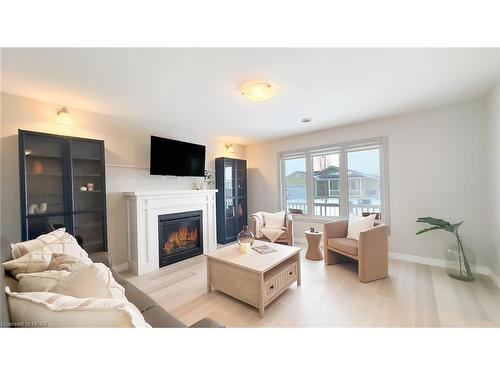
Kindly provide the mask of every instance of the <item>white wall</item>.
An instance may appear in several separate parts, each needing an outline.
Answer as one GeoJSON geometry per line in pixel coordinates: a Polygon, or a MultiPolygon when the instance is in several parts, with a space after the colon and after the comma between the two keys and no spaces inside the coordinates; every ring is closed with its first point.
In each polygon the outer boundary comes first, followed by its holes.
{"type": "Polygon", "coordinates": [[[96,113],[70,108],[70,114],[76,125],[70,126],[55,123],[56,113],[60,105],[35,100],[3,93],[1,97],[2,105],[1,171],[2,185],[1,197],[2,201],[1,216],[10,220],[2,220],[2,249],[7,248],[9,243],[20,241],[20,204],[18,158],[18,129],[22,129],[50,133],[105,140],[108,235],[109,252],[115,265],[124,263],[127,259],[126,237],[124,233],[126,226],[126,207],[122,192],[137,190],[161,190],[192,189],[194,182],[201,179],[150,176],[147,168],[121,168],[110,165],[149,166],[149,140],[151,134],[207,145],[207,169],[214,170],[214,158],[219,156],[244,157],[244,146],[235,145],[235,154],[225,154],[224,142],[220,140],[201,138],[181,128],[171,129],[166,124],[164,133],[149,132],[147,124],[136,125],[132,122],[96,113]]]}
{"type": "Polygon", "coordinates": [[[496,87],[488,97],[488,138],[488,169],[490,193],[489,198],[489,210],[492,214],[492,246],[495,250],[491,260],[490,266],[500,278],[500,187],[500,83],[497,83],[496,87]]]}
{"type": "MultiPolygon", "coordinates": [[[[425,111],[340,127],[248,146],[246,148],[249,171],[249,212],[264,210],[272,211],[280,209],[278,157],[279,152],[314,146],[319,146],[380,136],[388,136],[388,167],[389,171],[391,224],[390,250],[413,255],[442,259],[446,246],[454,243],[452,237],[445,233],[436,231],[420,236],[415,236],[415,232],[421,228],[415,221],[419,216],[434,216],[454,222],[465,220],[461,230],[465,245],[473,249],[480,264],[488,265],[493,259],[489,238],[488,219],[492,210],[486,199],[487,190],[486,177],[486,104],[483,99],[425,111]]],[[[297,223],[294,227],[297,236],[304,236],[303,230],[311,226],[322,227],[319,223],[297,223]]]]}

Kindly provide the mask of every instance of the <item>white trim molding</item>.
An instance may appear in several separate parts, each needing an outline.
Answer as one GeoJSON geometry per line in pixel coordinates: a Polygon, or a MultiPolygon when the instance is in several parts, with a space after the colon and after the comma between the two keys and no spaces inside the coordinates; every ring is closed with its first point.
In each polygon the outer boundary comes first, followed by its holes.
{"type": "Polygon", "coordinates": [[[112,267],[112,269],[116,272],[120,273],[121,272],[127,271],[129,267],[128,263],[123,263],[112,267]]]}
{"type": "MultiPolygon", "coordinates": [[[[442,259],[431,258],[418,256],[396,252],[389,252],[389,258],[391,259],[409,262],[414,263],[428,265],[443,268],[445,267],[445,261],[442,259]]],[[[496,286],[500,289],[500,278],[490,268],[486,266],[476,265],[476,273],[483,275],[488,276],[496,286]]]]}
{"type": "Polygon", "coordinates": [[[129,192],[124,193],[127,200],[128,244],[128,262],[129,268],[135,275],[141,275],[159,269],[159,240],[158,217],[160,215],[198,210],[202,210],[203,250],[204,254],[216,249],[216,216],[215,195],[217,190],[197,190],[129,192]]]}

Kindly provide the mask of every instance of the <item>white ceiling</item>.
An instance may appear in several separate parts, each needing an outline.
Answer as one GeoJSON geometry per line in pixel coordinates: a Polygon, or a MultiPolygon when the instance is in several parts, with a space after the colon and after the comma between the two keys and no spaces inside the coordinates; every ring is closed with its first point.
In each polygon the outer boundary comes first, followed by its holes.
{"type": "Polygon", "coordinates": [[[68,49],[30,48],[26,49],[2,49],[2,91],[133,120],[139,125],[154,131],[171,128],[187,127],[207,136],[245,144],[437,106],[486,94],[498,77],[500,49],[315,49],[309,48],[283,49],[277,48],[263,49],[68,49]],[[270,101],[259,103],[251,102],[240,95],[239,87],[247,81],[256,79],[268,80],[275,85],[277,93],[270,101]],[[306,125],[300,123],[302,117],[312,117],[312,122],[306,125]]]}

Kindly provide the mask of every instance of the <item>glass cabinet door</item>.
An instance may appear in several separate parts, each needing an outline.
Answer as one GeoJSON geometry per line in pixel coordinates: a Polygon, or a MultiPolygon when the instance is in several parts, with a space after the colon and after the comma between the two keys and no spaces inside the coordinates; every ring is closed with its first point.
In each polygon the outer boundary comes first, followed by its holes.
{"type": "Polygon", "coordinates": [[[74,234],[80,244],[86,251],[90,253],[104,250],[104,218],[103,201],[104,197],[103,162],[103,158],[101,144],[95,142],[91,142],[76,140],[71,140],[71,150],[73,197],[73,207],[74,213],[73,218],[74,234]]]}
{"type": "Polygon", "coordinates": [[[224,163],[224,188],[225,192],[224,193],[225,197],[229,197],[230,198],[235,196],[235,169],[234,162],[231,160],[225,160],[224,163]]]}
{"type": "Polygon", "coordinates": [[[27,227],[26,238],[33,239],[40,235],[61,227],[68,227],[68,219],[65,205],[64,172],[64,162],[65,148],[62,140],[49,137],[27,135],[24,139],[24,158],[26,178],[26,196],[25,215],[27,227]]]}
{"type": "Polygon", "coordinates": [[[246,179],[246,162],[242,160],[237,161],[236,180],[236,185],[237,193],[238,197],[246,197],[247,192],[246,191],[247,182],[246,179]]]}
{"type": "Polygon", "coordinates": [[[74,214],[73,223],[74,221],[74,235],[80,245],[89,253],[99,252],[104,250],[104,215],[98,211],[94,213],[88,213],[74,214]]]}
{"type": "Polygon", "coordinates": [[[71,153],[73,176],[73,189],[74,201],[73,208],[76,213],[83,212],[93,212],[102,208],[103,204],[102,202],[103,196],[102,164],[101,145],[95,142],[75,141],[71,141],[71,153]]]}

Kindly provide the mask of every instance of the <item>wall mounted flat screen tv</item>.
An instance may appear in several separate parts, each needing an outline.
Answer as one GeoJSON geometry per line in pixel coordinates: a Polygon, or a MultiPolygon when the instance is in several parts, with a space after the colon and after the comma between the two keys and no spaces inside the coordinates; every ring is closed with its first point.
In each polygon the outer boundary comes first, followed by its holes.
{"type": "Polygon", "coordinates": [[[200,177],[204,176],[205,164],[205,158],[206,146],[163,138],[155,136],[151,136],[150,157],[150,175],[190,176],[200,177]]]}

